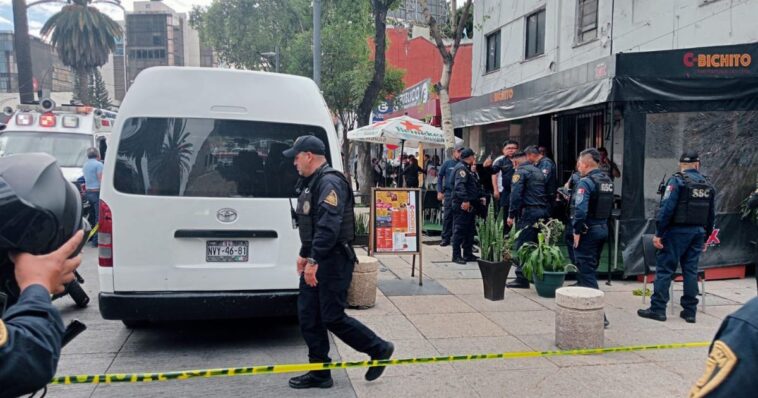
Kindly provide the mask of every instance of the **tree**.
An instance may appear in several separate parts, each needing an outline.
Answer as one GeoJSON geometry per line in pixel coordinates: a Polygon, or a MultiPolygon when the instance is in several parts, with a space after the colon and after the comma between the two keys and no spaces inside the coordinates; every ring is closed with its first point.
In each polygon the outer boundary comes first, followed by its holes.
{"type": "Polygon", "coordinates": [[[431,35],[443,60],[443,68],[439,86],[439,91],[442,128],[444,132],[447,155],[451,156],[455,141],[449,94],[449,87],[456,55],[459,47],[462,36],[462,32],[469,18],[470,11],[472,4],[472,0],[467,0],[462,9],[460,16],[457,12],[456,1],[451,1],[452,11],[450,21],[450,31],[454,32],[452,45],[448,48],[444,42],[440,27],[435,19],[430,12],[426,0],[424,0],[424,15],[429,26],[431,35]]]}
{"type": "Polygon", "coordinates": [[[71,0],[71,2],[47,20],[40,31],[43,37],[49,37],[51,43],[56,49],[63,64],[72,68],[77,76],[79,84],[75,88],[77,97],[83,102],[88,104],[90,100],[88,90],[90,74],[97,68],[108,62],[109,54],[115,50],[116,40],[121,37],[123,33],[120,25],[94,7],[89,5],[92,0],[71,0]]]}
{"type": "MultiPolygon", "coordinates": [[[[371,112],[382,90],[385,79],[386,69],[386,23],[388,10],[398,3],[398,0],[370,0],[374,22],[374,68],[372,77],[364,92],[363,97],[358,108],[358,126],[368,125],[371,112]]],[[[361,142],[358,153],[358,177],[362,195],[367,195],[373,185],[373,177],[371,161],[370,144],[361,142]]]]}
{"type": "MultiPolygon", "coordinates": [[[[236,67],[253,70],[271,70],[271,62],[260,54],[273,51],[277,45],[284,50],[292,38],[311,29],[309,14],[310,0],[263,0],[259,1],[243,0],[215,0],[209,7],[194,6],[190,14],[190,24],[199,31],[201,41],[214,49],[221,61],[236,67]]],[[[287,62],[290,52],[281,50],[281,64],[287,62]]]]}
{"type": "Polygon", "coordinates": [[[29,35],[28,30],[27,5],[25,0],[12,0],[13,13],[14,17],[14,50],[16,59],[18,74],[18,88],[21,103],[29,103],[34,101],[32,64],[29,35]]]}
{"type": "Polygon", "coordinates": [[[106,85],[106,84],[99,70],[94,70],[90,77],[89,92],[90,104],[96,108],[109,109],[112,105],[106,85]]]}

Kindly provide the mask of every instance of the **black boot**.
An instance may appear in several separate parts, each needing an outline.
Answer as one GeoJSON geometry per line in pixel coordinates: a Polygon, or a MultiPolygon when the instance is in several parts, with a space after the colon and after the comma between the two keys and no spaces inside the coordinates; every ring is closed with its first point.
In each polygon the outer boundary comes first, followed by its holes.
{"type": "Polygon", "coordinates": [[[327,373],[326,377],[320,375],[316,375],[317,372],[309,372],[305,374],[300,376],[294,377],[289,380],[289,387],[296,389],[321,388],[331,388],[333,385],[333,380],[331,377],[330,373],[327,373]]]}
{"type": "Polygon", "coordinates": [[[653,311],[650,309],[639,309],[637,312],[638,316],[659,321],[666,321],[666,317],[665,313],[660,313],[653,311]]]}
{"type": "Polygon", "coordinates": [[[696,323],[696,318],[695,314],[688,312],[683,310],[683,311],[680,312],[680,317],[686,321],[688,323],[696,323]]]}
{"type": "MultiPolygon", "coordinates": [[[[385,342],[384,347],[376,355],[372,355],[371,358],[373,360],[383,360],[390,359],[394,351],[394,347],[393,343],[389,342],[385,342]]],[[[372,381],[378,379],[383,373],[385,369],[385,366],[377,366],[373,367],[369,367],[365,375],[365,379],[368,381],[372,381]]]]}
{"type": "Polygon", "coordinates": [[[510,282],[506,285],[508,288],[523,289],[529,289],[530,285],[528,280],[522,277],[517,277],[514,281],[510,282]]]}

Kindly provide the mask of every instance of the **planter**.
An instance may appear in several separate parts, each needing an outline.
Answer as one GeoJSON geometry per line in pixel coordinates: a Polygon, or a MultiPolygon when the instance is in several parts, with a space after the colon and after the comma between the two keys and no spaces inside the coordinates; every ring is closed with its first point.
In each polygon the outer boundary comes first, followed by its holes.
{"type": "Polygon", "coordinates": [[[540,297],[553,298],[555,297],[555,291],[562,286],[567,272],[557,272],[543,271],[543,280],[539,280],[534,274],[534,282],[537,292],[540,297]]]}
{"type": "Polygon", "coordinates": [[[484,292],[484,297],[489,300],[496,301],[503,300],[507,276],[509,274],[512,263],[503,261],[499,262],[492,262],[481,259],[477,260],[482,276],[484,292]]]}
{"type": "Polygon", "coordinates": [[[349,308],[360,309],[365,309],[373,307],[376,301],[377,280],[378,276],[379,263],[377,259],[373,257],[359,255],[353,271],[351,283],[348,289],[347,296],[347,303],[349,308]]]}
{"type": "Polygon", "coordinates": [[[355,235],[352,244],[354,246],[368,246],[369,240],[369,236],[367,235],[355,235]]]}

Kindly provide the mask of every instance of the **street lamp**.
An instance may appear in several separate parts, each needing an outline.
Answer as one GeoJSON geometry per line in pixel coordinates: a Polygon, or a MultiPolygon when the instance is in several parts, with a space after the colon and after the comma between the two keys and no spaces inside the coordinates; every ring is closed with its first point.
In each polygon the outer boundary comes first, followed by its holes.
{"type": "Polygon", "coordinates": [[[258,53],[262,56],[268,58],[274,57],[275,61],[275,72],[279,74],[280,64],[279,47],[278,44],[275,48],[275,52],[270,52],[258,53]]]}

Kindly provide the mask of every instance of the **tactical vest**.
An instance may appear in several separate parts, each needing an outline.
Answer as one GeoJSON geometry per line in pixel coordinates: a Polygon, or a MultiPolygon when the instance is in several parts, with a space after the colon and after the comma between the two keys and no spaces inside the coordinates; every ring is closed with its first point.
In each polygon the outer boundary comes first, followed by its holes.
{"type": "Polygon", "coordinates": [[[710,211],[710,201],[715,191],[708,181],[698,182],[685,173],[677,173],[673,175],[684,179],[684,186],[681,188],[673,218],[673,224],[694,225],[704,226],[708,223],[708,219],[710,211]]]}
{"type": "Polygon", "coordinates": [[[301,241],[304,245],[310,245],[314,237],[317,212],[317,207],[320,203],[315,203],[313,195],[314,191],[318,191],[319,184],[324,175],[329,174],[337,175],[346,184],[348,195],[347,202],[344,207],[342,221],[337,240],[339,242],[353,242],[355,230],[354,201],[353,194],[347,179],[343,173],[328,166],[324,166],[313,177],[308,186],[300,192],[295,212],[297,219],[299,234],[301,241]]]}
{"type": "Polygon", "coordinates": [[[599,219],[606,219],[610,217],[612,213],[614,200],[614,190],[613,183],[610,177],[604,173],[589,175],[588,176],[593,182],[595,186],[594,192],[590,195],[590,199],[588,213],[588,218],[599,219]]]}

